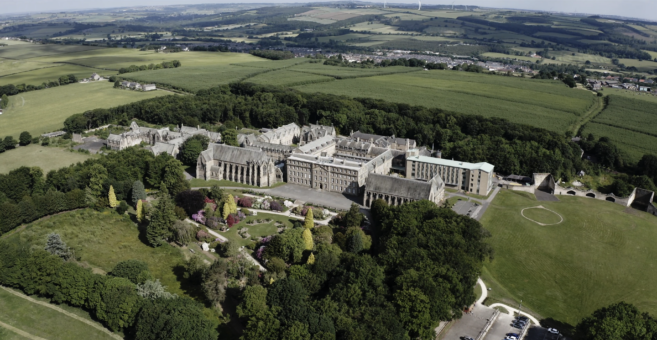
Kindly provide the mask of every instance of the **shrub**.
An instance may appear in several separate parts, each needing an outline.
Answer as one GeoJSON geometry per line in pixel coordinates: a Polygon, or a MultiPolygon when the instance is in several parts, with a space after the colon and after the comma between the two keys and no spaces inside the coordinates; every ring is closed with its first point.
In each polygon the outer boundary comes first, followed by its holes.
{"type": "Polygon", "coordinates": [[[243,197],[239,199],[238,204],[243,207],[249,208],[252,207],[252,199],[249,197],[243,197]]]}
{"type": "Polygon", "coordinates": [[[182,221],[183,219],[184,221],[187,217],[187,214],[184,209],[178,206],[177,205],[174,209],[174,212],[177,218],[182,221]]]}
{"type": "Polygon", "coordinates": [[[219,218],[214,216],[211,216],[206,219],[205,225],[209,228],[213,229],[217,229],[219,225],[219,218]]]}
{"type": "Polygon", "coordinates": [[[199,230],[196,235],[197,240],[198,240],[202,242],[210,242],[212,241],[212,237],[206,232],[203,230],[199,230]]]}
{"type": "Polygon", "coordinates": [[[121,201],[119,205],[116,209],[117,213],[121,215],[125,214],[129,207],[127,203],[125,201],[121,201]]]}
{"type": "Polygon", "coordinates": [[[127,260],[118,263],[110,273],[113,276],[125,278],[136,284],[144,283],[146,281],[152,279],[149,269],[147,264],[141,261],[135,260],[127,260]]]}
{"type": "Polygon", "coordinates": [[[272,201],[271,204],[271,210],[274,211],[283,211],[283,207],[282,206],[279,202],[275,201],[272,201]]]}
{"type": "Polygon", "coordinates": [[[277,273],[281,273],[285,271],[287,267],[285,261],[280,258],[276,257],[272,257],[266,264],[266,268],[271,271],[277,273]]]}
{"type": "Polygon", "coordinates": [[[241,208],[243,209],[240,209],[240,213],[244,214],[245,217],[251,215],[251,211],[245,208],[241,208]]]}
{"type": "Polygon", "coordinates": [[[228,242],[222,243],[220,247],[221,247],[221,255],[225,257],[231,257],[236,256],[239,250],[239,246],[235,242],[229,241],[228,242]]]}

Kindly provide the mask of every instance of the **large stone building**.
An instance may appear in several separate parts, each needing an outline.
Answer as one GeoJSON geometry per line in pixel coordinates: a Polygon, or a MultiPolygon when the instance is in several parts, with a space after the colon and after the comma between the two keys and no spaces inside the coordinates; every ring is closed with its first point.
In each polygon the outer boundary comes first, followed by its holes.
{"type": "Polygon", "coordinates": [[[412,149],[417,148],[417,144],[415,140],[406,138],[398,138],[394,136],[385,136],[363,133],[359,131],[355,132],[352,131],[349,138],[358,142],[367,142],[371,143],[376,146],[385,148],[390,149],[405,151],[412,149]]]}
{"type": "Polygon", "coordinates": [[[336,132],[335,128],[331,126],[327,126],[312,124],[302,127],[300,137],[299,144],[301,145],[327,136],[336,137],[336,132]]]}
{"type": "Polygon", "coordinates": [[[288,183],[309,187],[326,191],[342,193],[352,195],[356,195],[360,194],[364,191],[365,181],[371,173],[388,174],[392,163],[393,155],[388,151],[366,162],[360,161],[354,161],[333,157],[316,156],[304,154],[293,154],[288,158],[286,166],[288,183]]]}
{"type": "Polygon", "coordinates": [[[300,130],[296,124],[290,124],[283,127],[272,130],[267,130],[264,134],[257,136],[254,134],[238,134],[238,144],[243,147],[254,147],[259,148],[264,151],[277,163],[283,162],[293,153],[309,153],[308,150],[315,149],[318,145],[327,144],[333,141],[335,137],[335,129],[332,127],[317,125],[304,126],[300,130]],[[296,147],[292,146],[296,143],[300,145],[296,147]]]}
{"type": "Polygon", "coordinates": [[[472,163],[450,160],[419,155],[418,149],[408,150],[406,157],[406,177],[412,179],[429,180],[439,175],[447,185],[455,186],[459,189],[467,192],[486,196],[493,187],[492,183],[494,166],[488,163],[483,162],[479,163],[472,163]]]}
{"type": "Polygon", "coordinates": [[[211,132],[199,127],[188,127],[182,126],[174,131],[170,131],[168,127],[159,129],[143,127],[139,127],[136,122],[131,122],[130,131],[118,135],[114,134],[110,134],[107,140],[107,145],[113,150],[122,150],[129,147],[138,145],[143,142],[151,145],[150,149],[155,155],[165,152],[175,157],[178,153],[180,147],[185,140],[195,135],[203,135],[209,137],[211,143],[215,143],[221,141],[221,134],[217,132],[211,132]]]}
{"type": "Polygon", "coordinates": [[[422,181],[398,177],[375,174],[370,174],[366,180],[365,191],[363,201],[365,206],[370,207],[375,199],[381,199],[385,201],[390,205],[398,206],[404,203],[422,200],[428,200],[439,205],[444,198],[445,184],[438,174],[428,181],[422,181]]]}
{"type": "Polygon", "coordinates": [[[272,144],[289,145],[293,144],[298,143],[301,132],[300,128],[296,123],[292,123],[275,129],[265,129],[267,131],[257,137],[258,141],[272,144]]]}
{"type": "Polygon", "coordinates": [[[268,187],[282,181],[283,175],[282,171],[275,165],[273,161],[265,152],[251,148],[243,148],[213,143],[209,145],[207,150],[201,152],[197,162],[197,178],[207,180],[226,180],[261,187],[268,187]]]}

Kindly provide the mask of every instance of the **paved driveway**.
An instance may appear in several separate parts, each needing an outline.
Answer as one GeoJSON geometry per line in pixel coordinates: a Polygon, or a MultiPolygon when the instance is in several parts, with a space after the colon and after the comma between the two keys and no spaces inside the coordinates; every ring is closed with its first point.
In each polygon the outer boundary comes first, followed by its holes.
{"type": "Polygon", "coordinates": [[[549,333],[546,328],[539,327],[535,326],[532,326],[528,331],[524,339],[527,340],[554,340],[565,339],[559,335],[549,333]]]}
{"type": "Polygon", "coordinates": [[[471,314],[463,314],[462,318],[456,321],[447,332],[443,340],[461,340],[462,337],[469,337],[476,338],[483,329],[487,323],[488,319],[492,317],[495,311],[495,310],[486,306],[480,306],[478,305],[471,314]]]}
{"type": "Polygon", "coordinates": [[[272,189],[264,190],[268,195],[289,198],[315,204],[339,209],[348,210],[351,206],[352,203],[360,204],[360,197],[347,196],[337,193],[318,190],[302,186],[291,184],[287,184],[272,189]]]}
{"type": "Polygon", "coordinates": [[[94,154],[98,153],[103,146],[106,145],[106,140],[100,139],[94,136],[90,137],[88,137],[83,139],[84,143],[80,145],[75,146],[73,149],[77,150],[78,149],[82,149],[87,150],[91,153],[94,154]]]}
{"type": "Polygon", "coordinates": [[[510,314],[500,313],[497,319],[490,329],[486,336],[483,340],[503,340],[507,333],[520,333],[520,329],[515,328],[511,326],[511,322],[515,319],[510,314]]]}

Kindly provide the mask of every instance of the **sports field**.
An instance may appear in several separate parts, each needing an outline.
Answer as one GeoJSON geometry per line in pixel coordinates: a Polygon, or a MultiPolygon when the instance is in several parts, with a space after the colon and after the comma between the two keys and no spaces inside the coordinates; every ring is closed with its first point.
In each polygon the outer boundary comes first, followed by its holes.
{"type": "MultiPolygon", "coordinates": [[[[0,288],[0,339],[9,340],[35,339],[34,337],[49,339],[71,340],[84,339],[97,339],[104,340],[115,339],[108,334],[75,318],[58,311],[20,297],[0,288]],[[25,332],[20,335],[15,330],[25,332]]],[[[78,308],[66,308],[67,306],[56,306],[60,308],[65,308],[66,311],[84,319],[101,327],[102,325],[92,320],[89,314],[78,308]]]]}
{"type": "Polygon", "coordinates": [[[74,114],[97,108],[108,108],[132,102],[171,94],[170,92],[160,91],[145,92],[115,89],[110,82],[93,82],[84,84],[78,83],[47,89],[18,94],[9,98],[9,106],[0,117],[0,136],[13,135],[16,139],[22,131],[28,131],[34,136],[63,128],[63,123],[65,119],[74,114]]]}
{"type": "Polygon", "coordinates": [[[657,240],[657,217],[615,203],[580,197],[558,196],[559,202],[537,202],[533,194],[502,190],[491,204],[481,220],[482,225],[491,232],[492,236],[488,241],[495,251],[495,259],[485,264],[484,279],[494,288],[489,292],[492,302],[499,301],[515,306],[522,300],[522,304],[544,318],[551,318],[574,325],[583,317],[590,315],[595,309],[624,300],[635,305],[641,310],[657,316],[657,293],[654,289],[657,272],[653,268],[657,250],[653,245],[657,240]],[[544,224],[555,224],[542,226],[520,215],[523,209],[541,206],[555,213],[542,209],[526,209],[524,215],[544,224]],[[562,216],[563,222],[557,223],[562,216]]]}
{"type": "Polygon", "coordinates": [[[72,152],[67,149],[55,147],[44,147],[39,145],[32,144],[11,150],[0,153],[0,174],[7,173],[12,170],[22,166],[33,167],[40,167],[46,175],[51,170],[55,170],[79,162],[85,161],[93,156],[78,152],[72,152]]]}
{"type": "MultiPolygon", "coordinates": [[[[504,118],[514,122],[541,127],[561,133],[594,103],[595,98],[590,92],[571,90],[558,81],[547,81],[462,72],[444,71],[421,71],[417,72],[353,79],[339,80],[339,81],[298,86],[297,89],[306,92],[324,92],[353,97],[369,97],[396,102],[433,107],[461,113],[504,118]]],[[[298,70],[299,66],[291,69],[298,70]]]]}

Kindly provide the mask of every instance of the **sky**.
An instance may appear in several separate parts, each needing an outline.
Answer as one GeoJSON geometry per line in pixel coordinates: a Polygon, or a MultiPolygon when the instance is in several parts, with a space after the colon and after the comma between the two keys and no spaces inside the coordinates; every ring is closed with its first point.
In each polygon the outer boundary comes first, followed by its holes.
{"type": "MultiPolygon", "coordinates": [[[[424,0],[422,4],[449,4],[453,2],[457,5],[475,5],[484,7],[540,10],[573,13],[586,13],[608,15],[616,15],[639,18],[657,21],[657,0],[512,0],[424,0]]],[[[24,0],[20,1],[0,0],[2,12],[7,13],[44,11],[60,11],[95,8],[129,7],[136,6],[165,5],[209,3],[273,3],[310,2],[306,0],[232,0],[224,1],[202,0],[88,0],[24,0]]],[[[417,0],[391,0],[390,3],[416,3],[417,0]]],[[[376,2],[371,0],[365,1],[376,2]]]]}

